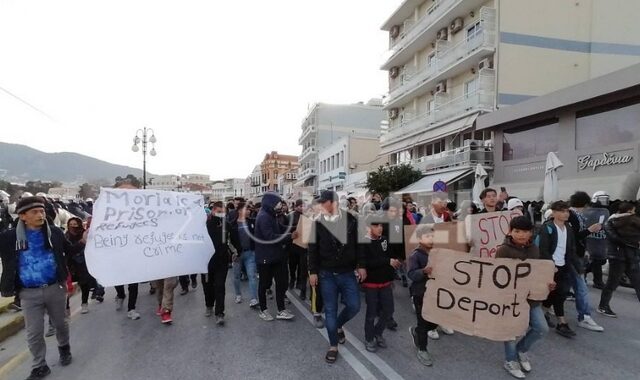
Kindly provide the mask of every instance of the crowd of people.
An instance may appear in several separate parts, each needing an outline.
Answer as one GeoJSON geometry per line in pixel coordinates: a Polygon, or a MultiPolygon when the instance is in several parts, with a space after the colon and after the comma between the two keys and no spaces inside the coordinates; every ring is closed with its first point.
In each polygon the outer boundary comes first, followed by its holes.
{"type": "MultiPolygon", "coordinates": [[[[632,203],[617,203],[607,220],[587,225],[584,211],[591,207],[609,207],[605,193],[591,195],[577,191],[568,202],[560,201],[539,208],[487,187],[480,196],[481,205],[465,201],[460,207],[447,200],[446,194],[435,194],[429,205],[418,205],[408,196],[396,199],[373,193],[364,202],[352,197],[339,197],[334,191],[324,191],[308,203],[300,199],[290,203],[274,193],[267,193],[256,203],[238,197],[226,204],[213,200],[207,206],[206,228],[215,248],[206,273],[199,275],[205,298],[204,315],[215,319],[215,325],[225,326],[226,275],[232,271],[235,304],[243,304],[242,281],[248,281],[248,305],[261,321],[292,320],[296,317],[287,307],[291,295],[309,303],[316,329],[326,328],[330,344],[323,358],[330,364],[339,360],[339,346],[346,343],[345,325],[360,312],[362,299],[366,306],[364,329],[366,351],[374,352],[386,348],[385,331],[399,328],[394,318],[394,286],[403,286],[412,300],[416,323],[409,326],[418,362],[426,366],[434,365],[428,349],[429,340],[439,340],[439,333],[454,334],[448,326],[438,326],[422,317],[423,301],[431,272],[428,255],[433,247],[434,224],[462,220],[468,215],[505,210],[519,210],[522,215],[511,220],[509,232],[495,257],[522,260],[551,259],[557,270],[547,285],[551,293],[545,302],[530,301],[529,328],[520,340],[505,343],[505,369],[515,378],[522,378],[533,369],[527,352],[552,328],[562,337],[571,338],[576,334],[565,314],[564,306],[569,296],[574,297],[579,327],[599,333],[605,330],[593,319],[586,276],[592,274],[594,288],[603,289],[597,310],[602,316],[617,317],[611,306],[612,296],[625,274],[640,300],[640,220],[632,203]],[[408,248],[403,229],[408,225],[416,225],[417,246],[408,248]],[[275,298],[276,310],[269,311],[267,298],[275,298]],[[300,230],[303,218],[309,221],[309,230],[300,230]],[[609,273],[605,282],[602,268],[608,261],[609,273]],[[414,249],[410,255],[405,254],[407,248],[414,249]]],[[[91,214],[68,217],[60,230],[62,207],[44,196],[22,195],[15,207],[16,219],[11,221],[0,236],[0,251],[3,267],[0,289],[3,296],[16,296],[15,306],[25,313],[28,346],[34,358],[29,380],[44,378],[50,373],[45,357],[45,311],[49,316],[49,334],[57,337],[61,366],[69,365],[72,360],[69,342],[68,283],[76,281],[81,290],[81,312],[87,315],[89,295],[102,303],[105,291],[87,269],[84,254],[91,214]]],[[[175,290],[179,285],[182,296],[198,286],[198,273],[151,281],[149,291],[157,297],[157,315],[162,324],[171,325],[175,290]]],[[[136,309],[139,284],[124,284],[116,288],[116,310],[122,310],[127,299],[127,317],[137,321],[142,316],[136,309]]],[[[139,189],[139,183],[121,178],[114,187],[125,189],[139,189]]]]}

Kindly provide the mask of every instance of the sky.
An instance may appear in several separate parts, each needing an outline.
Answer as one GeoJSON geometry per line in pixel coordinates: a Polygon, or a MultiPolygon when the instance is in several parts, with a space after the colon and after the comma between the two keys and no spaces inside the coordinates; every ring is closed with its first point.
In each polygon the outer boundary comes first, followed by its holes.
{"type": "Polygon", "coordinates": [[[204,173],[215,179],[247,176],[269,151],[298,155],[301,149],[297,142],[301,131],[301,123],[312,103],[354,103],[383,95],[387,90],[387,74],[379,69],[387,46],[388,36],[380,27],[402,0],[334,0],[210,1],[119,0],[103,1],[75,0],[0,0],[0,141],[27,145],[46,152],[76,152],[114,163],[142,168],[142,154],[131,151],[135,131],[145,126],[155,130],[157,156],[148,158],[147,170],[155,174],[204,173]]]}

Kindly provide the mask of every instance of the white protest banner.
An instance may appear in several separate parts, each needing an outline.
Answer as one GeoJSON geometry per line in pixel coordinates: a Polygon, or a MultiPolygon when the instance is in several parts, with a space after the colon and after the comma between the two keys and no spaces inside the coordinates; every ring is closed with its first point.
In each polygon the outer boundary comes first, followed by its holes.
{"type": "Polygon", "coordinates": [[[467,335],[476,336],[496,341],[509,341],[525,334],[529,323],[529,304],[526,300],[544,300],[549,293],[548,284],[553,282],[555,266],[552,260],[528,260],[477,258],[470,257],[468,253],[442,249],[433,249],[429,255],[429,266],[433,268],[431,278],[427,283],[422,313],[424,319],[437,324],[441,324],[467,335]]]}
{"type": "Polygon", "coordinates": [[[104,286],[110,286],[142,282],[195,273],[206,273],[209,261],[214,253],[213,244],[207,232],[203,196],[194,194],[151,190],[117,189],[103,188],[94,206],[94,211],[85,249],[86,262],[90,273],[104,286]]]}
{"type": "Polygon", "coordinates": [[[471,244],[471,256],[478,257],[494,257],[498,246],[503,244],[505,237],[509,231],[509,226],[511,219],[522,214],[518,209],[511,211],[505,211],[471,215],[467,216],[465,220],[466,228],[471,244]]]}

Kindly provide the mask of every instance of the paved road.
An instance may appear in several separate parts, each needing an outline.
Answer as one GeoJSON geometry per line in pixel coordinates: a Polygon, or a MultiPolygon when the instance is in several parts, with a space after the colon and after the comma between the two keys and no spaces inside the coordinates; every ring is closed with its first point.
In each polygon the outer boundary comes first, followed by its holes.
{"type": "MultiPolygon", "coordinates": [[[[148,285],[142,285],[138,308],[144,317],[137,321],[126,320],[126,312],[116,312],[113,300],[114,292],[110,291],[104,304],[91,304],[91,313],[72,317],[72,347],[74,362],[70,367],[60,368],[56,363],[58,358],[54,338],[49,338],[49,362],[52,366],[51,380],[89,379],[103,380],[132,379],[318,379],[411,379],[428,378],[451,379],[511,379],[502,368],[503,353],[501,344],[458,334],[430,342],[430,349],[436,361],[433,368],[422,367],[415,359],[415,351],[409,339],[408,328],[414,321],[407,290],[401,287],[396,288],[396,318],[401,326],[397,332],[386,332],[389,348],[374,354],[367,353],[362,343],[364,339],[363,325],[364,309],[347,327],[349,343],[341,349],[341,357],[335,365],[327,365],[322,358],[328,345],[323,331],[313,328],[303,303],[295,298],[290,308],[297,315],[294,321],[262,322],[246,303],[238,305],[233,303],[233,288],[229,277],[227,285],[227,324],[223,327],[215,327],[213,319],[204,317],[203,295],[200,288],[184,296],[177,295],[173,326],[162,326],[154,313],[155,297],[147,295],[148,285]]],[[[604,334],[579,329],[577,338],[569,340],[552,333],[534,348],[532,355],[534,370],[529,379],[634,379],[640,371],[640,305],[629,290],[625,289],[615,295],[612,307],[621,316],[617,319],[595,316],[607,328],[604,334]]],[[[2,344],[4,354],[25,349],[24,332],[2,344]]],[[[8,379],[24,379],[29,371],[28,360],[11,372],[8,379]]],[[[596,303],[600,292],[592,289],[591,300],[596,303]]],[[[71,309],[77,312],[79,299],[75,296],[71,309]]],[[[566,310],[573,315],[576,308],[569,302],[566,310]]]]}

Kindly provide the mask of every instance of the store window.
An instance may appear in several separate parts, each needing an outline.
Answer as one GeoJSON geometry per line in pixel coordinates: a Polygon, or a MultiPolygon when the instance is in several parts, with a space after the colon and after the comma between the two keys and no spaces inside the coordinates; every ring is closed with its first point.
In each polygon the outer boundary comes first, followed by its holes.
{"type": "Polygon", "coordinates": [[[539,123],[518,128],[511,129],[503,131],[503,161],[515,160],[536,157],[545,156],[550,152],[557,152],[559,147],[558,141],[559,129],[559,124],[557,119],[553,120],[549,120],[539,123]]]}
{"type": "Polygon", "coordinates": [[[584,149],[601,147],[640,140],[640,99],[636,98],[626,102],[609,105],[581,112],[576,115],[576,149],[584,149]]]}

